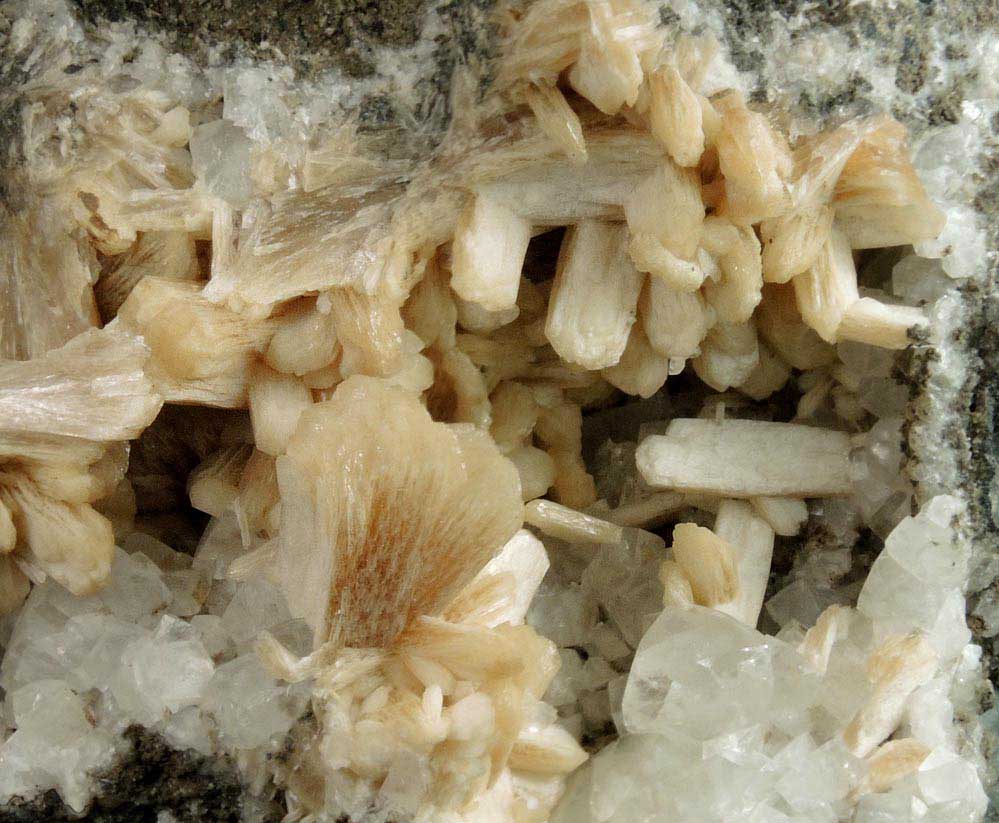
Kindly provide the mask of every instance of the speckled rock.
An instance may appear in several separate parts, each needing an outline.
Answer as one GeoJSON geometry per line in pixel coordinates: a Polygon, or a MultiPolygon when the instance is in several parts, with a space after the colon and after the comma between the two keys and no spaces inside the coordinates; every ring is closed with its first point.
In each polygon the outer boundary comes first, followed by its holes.
{"type": "MultiPolygon", "coordinates": [[[[240,782],[234,767],[221,759],[204,757],[191,752],[181,752],[171,748],[161,737],[137,726],[125,730],[125,737],[131,745],[131,751],[118,763],[98,777],[102,790],[84,819],[93,823],[141,823],[173,820],[179,823],[239,823],[244,817],[240,782]]],[[[50,791],[28,802],[16,802],[0,809],[0,823],[58,823],[81,820],[67,809],[55,791],[50,791]]],[[[276,814],[269,818],[265,815],[257,818],[262,823],[269,819],[277,821],[282,815],[276,814]]]]}

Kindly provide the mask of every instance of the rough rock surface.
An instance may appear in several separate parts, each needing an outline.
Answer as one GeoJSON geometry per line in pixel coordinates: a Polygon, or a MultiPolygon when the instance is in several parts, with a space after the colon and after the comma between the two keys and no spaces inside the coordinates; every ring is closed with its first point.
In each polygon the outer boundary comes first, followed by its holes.
{"type": "MultiPolygon", "coordinates": [[[[417,66],[420,103],[416,118],[433,120],[438,129],[446,120],[447,90],[454,66],[460,61],[486,58],[493,54],[495,26],[491,17],[495,0],[446,0],[434,4],[421,0],[311,0],[305,3],[292,0],[261,4],[246,0],[213,0],[150,2],[127,0],[73,0],[85,21],[98,28],[102,21],[133,22],[146,30],[162,34],[168,47],[208,63],[247,57],[274,61],[291,66],[299,77],[315,78],[332,69],[342,71],[349,83],[371,79],[384,71],[383,55],[414,53],[418,59],[407,66],[417,66]]],[[[364,94],[358,110],[361,123],[376,127],[394,123],[399,120],[398,102],[391,93],[376,90],[364,94]]]]}
{"type": "Polygon", "coordinates": [[[364,54],[375,47],[383,45],[395,47],[412,45],[419,38],[420,16],[426,4],[421,0],[400,0],[386,4],[367,0],[325,0],[303,3],[286,0],[268,4],[224,2],[220,0],[150,3],[121,0],[80,0],[77,4],[86,20],[97,25],[101,20],[122,21],[133,20],[147,27],[163,30],[178,50],[197,53],[216,47],[232,55],[242,46],[272,55],[283,54],[300,70],[317,71],[332,65],[339,65],[352,74],[365,74],[372,69],[364,54]]]}
{"type": "MultiPolygon", "coordinates": [[[[242,820],[242,792],[238,776],[231,764],[218,758],[201,756],[190,750],[182,752],[172,748],[158,735],[136,725],[127,729],[124,735],[132,746],[130,753],[97,778],[102,790],[84,819],[94,823],[154,823],[168,814],[179,823],[197,823],[210,820],[214,823],[237,823],[242,820]]],[[[76,821],[82,819],[66,808],[55,791],[51,790],[31,801],[14,803],[0,810],[0,823],[20,823],[76,821]]],[[[281,819],[279,814],[272,818],[260,817],[260,821],[281,819]]]]}

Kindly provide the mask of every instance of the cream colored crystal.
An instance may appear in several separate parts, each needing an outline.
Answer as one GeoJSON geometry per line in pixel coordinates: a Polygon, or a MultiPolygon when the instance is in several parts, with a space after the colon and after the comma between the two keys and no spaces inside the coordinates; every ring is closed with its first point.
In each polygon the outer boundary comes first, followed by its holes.
{"type": "Polygon", "coordinates": [[[552,485],[552,491],[556,500],[573,509],[584,509],[596,501],[596,491],[594,482],[579,453],[553,448],[547,451],[552,460],[555,470],[555,479],[552,485]]]}
{"type": "Polygon", "coordinates": [[[651,14],[638,3],[626,4],[633,7],[622,13],[611,4],[587,4],[590,17],[590,36],[583,40],[580,52],[566,77],[574,89],[593,103],[599,110],[609,115],[615,114],[625,105],[633,105],[637,100],[643,78],[640,50],[645,43],[636,35],[642,26],[652,27],[651,14]],[[637,13],[641,10],[646,10],[644,20],[637,13]]]}
{"type": "Polygon", "coordinates": [[[520,14],[511,16],[512,25],[508,28],[497,82],[502,88],[525,79],[543,78],[553,83],[566,68],[574,67],[576,80],[572,81],[573,86],[600,108],[612,108],[638,95],[644,60],[656,54],[663,40],[652,7],[635,0],[617,0],[613,3],[599,4],[577,0],[546,0],[532,5],[520,14]],[[580,62],[584,65],[577,68],[573,65],[580,62]]]}
{"type": "Polygon", "coordinates": [[[937,666],[937,654],[926,638],[916,634],[889,638],[872,652],[868,662],[868,675],[874,686],[873,694],[855,716],[843,734],[845,743],[856,756],[865,757],[894,732],[901,720],[906,702],[910,694],[933,677],[937,666]]]}
{"type": "Polygon", "coordinates": [[[525,522],[535,527],[545,534],[571,542],[600,543],[617,543],[622,537],[621,527],[595,516],[575,510],[549,500],[533,500],[525,506],[525,522]]]}
{"type": "Polygon", "coordinates": [[[407,329],[403,333],[403,354],[400,365],[397,371],[387,377],[390,382],[415,394],[421,395],[432,387],[436,378],[435,364],[423,351],[424,346],[421,339],[413,332],[407,329]]]}
{"type": "Polygon", "coordinates": [[[364,154],[359,143],[356,125],[352,123],[342,125],[330,134],[321,138],[315,146],[307,149],[302,166],[302,187],[305,192],[313,192],[331,185],[348,183],[371,174],[379,168],[378,159],[364,154]]]}
{"type": "Polygon", "coordinates": [[[480,195],[488,197],[537,226],[561,226],[579,223],[585,220],[623,220],[623,204],[639,183],[653,174],[662,161],[662,148],[651,136],[630,129],[606,128],[586,130],[587,162],[579,164],[565,158],[557,144],[548,139],[529,138],[510,141],[477,156],[470,163],[468,184],[480,195]]]}
{"type": "Polygon", "coordinates": [[[651,528],[663,524],[670,516],[684,505],[685,499],[683,494],[668,492],[650,494],[638,500],[622,504],[603,513],[606,519],[621,526],[644,528],[651,528]]]}
{"type": "MultiPolygon", "coordinates": [[[[99,115],[92,111],[94,122],[88,124],[90,148],[86,161],[73,164],[72,172],[58,181],[58,187],[67,199],[80,226],[88,232],[92,243],[105,255],[124,252],[135,241],[138,232],[163,231],[204,232],[210,225],[213,198],[201,187],[195,185],[190,152],[153,140],[145,127],[150,119],[161,119],[164,113],[144,101],[139,106],[123,105],[112,113],[106,110],[99,115]]],[[[159,138],[176,139],[176,134],[168,136],[170,128],[159,138]]]]}
{"type": "Polygon", "coordinates": [[[893,785],[910,774],[915,773],[930,753],[930,749],[918,740],[911,738],[886,741],[867,757],[868,772],[864,779],[854,792],[855,797],[872,792],[884,792],[890,790],[893,785]]]}
{"type": "Polygon", "coordinates": [[[188,495],[194,508],[216,517],[221,516],[235,501],[239,493],[240,480],[252,451],[252,445],[234,445],[222,449],[206,458],[191,474],[188,480],[188,495]]]}
{"type": "Polygon", "coordinates": [[[559,395],[558,399],[539,399],[540,408],[535,433],[539,441],[548,447],[547,451],[553,462],[556,474],[553,486],[553,493],[557,501],[573,509],[584,510],[597,500],[594,481],[588,472],[582,458],[582,417],[580,408],[572,403],[564,402],[559,395]]]}
{"type": "Polygon", "coordinates": [[[500,450],[506,452],[524,444],[531,434],[538,419],[539,411],[538,406],[530,389],[521,383],[510,381],[504,381],[495,389],[490,398],[492,410],[492,420],[490,432],[500,450]]]}
{"type": "Polygon", "coordinates": [[[456,624],[437,618],[424,616],[415,619],[400,641],[399,646],[439,663],[449,669],[456,677],[474,682],[515,676],[524,670],[529,660],[524,657],[524,644],[533,635],[534,640],[540,640],[529,627],[500,626],[498,630],[472,624],[456,624]]]}
{"type": "Polygon", "coordinates": [[[626,233],[623,227],[587,221],[569,229],[562,244],[545,327],[546,336],[555,350],[567,361],[592,369],[605,368],[618,362],[627,344],[629,331],[634,321],[642,279],[626,254],[626,233]]]}
{"type": "Polygon", "coordinates": [[[700,354],[691,361],[695,372],[706,384],[718,391],[740,386],[752,376],[760,361],[757,334],[752,320],[736,324],[718,322],[708,332],[701,344],[700,354]]]}
{"type": "Polygon", "coordinates": [[[670,358],[661,354],[652,347],[641,325],[636,324],[632,327],[627,345],[618,363],[602,370],[601,374],[610,384],[628,394],[646,398],[653,396],[665,385],[670,371],[670,358]]]}
{"type": "Polygon", "coordinates": [[[665,247],[656,236],[649,234],[635,234],[630,237],[628,249],[630,257],[638,270],[662,279],[671,288],[685,292],[694,291],[700,287],[705,278],[705,272],[699,263],[685,260],[676,256],[665,247]]]}
{"type": "Polygon", "coordinates": [[[837,180],[833,199],[837,222],[853,248],[870,248],[910,244],[936,237],[944,227],[946,217],[929,199],[910,161],[905,128],[887,116],[881,116],[848,159],[837,180]]]}
{"type": "Polygon", "coordinates": [[[66,466],[91,465],[103,459],[107,447],[105,443],[74,437],[40,434],[29,432],[5,431],[0,428],[0,458],[18,464],[22,463],[31,465],[66,466]]]}
{"type": "Polygon", "coordinates": [[[666,63],[648,75],[650,98],[648,117],[650,128],[653,134],[663,145],[677,164],[686,167],[696,166],[704,149],[705,143],[702,125],[702,112],[700,103],[696,95],[675,67],[666,63]]]}
{"type": "Polygon", "coordinates": [[[110,523],[86,504],[71,504],[45,497],[32,481],[13,475],[7,475],[0,479],[0,499],[11,512],[17,535],[17,556],[42,579],[48,574],[76,595],[91,595],[105,583],[109,574],[114,551],[114,535],[110,523]]]}
{"type": "Polygon", "coordinates": [[[849,626],[850,610],[835,604],[826,608],[819,616],[813,626],[809,628],[798,648],[813,670],[820,673],[826,673],[831,655],[836,642],[847,634],[849,626]]]}
{"type": "Polygon", "coordinates": [[[635,235],[654,238],[669,252],[685,261],[693,259],[698,248],[704,216],[704,206],[701,200],[700,183],[695,171],[681,168],[667,160],[660,163],[654,171],[639,182],[623,204],[629,229],[635,235]]]}
{"type": "Polygon", "coordinates": [[[314,300],[306,300],[276,318],[275,331],[268,343],[265,353],[265,360],[269,366],[277,371],[300,376],[324,368],[336,360],[340,348],[331,312],[320,312],[314,300]]]}
{"type": "Polygon", "coordinates": [[[865,296],[853,302],[846,310],[838,330],[839,338],[868,344],[890,349],[903,349],[913,341],[913,333],[927,326],[927,319],[922,310],[907,306],[889,305],[865,296]]]}
{"type": "Polygon", "coordinates": [[[491,601],[488,612],[475,611],[476,618],[491,627],[503,624],[519,625],[523,623],[532,600],[550,565],[544,544],[525,528],[515,534],[448,608],[449,620],[469,620],[468,616],[460,618],[456,611],[456,604],[463,600],[467,601],[474,600],[479,608],[484,600],[491,600],[481,596],[473,598],[468,595],[480,587],[483,582],[503,579],[511,581],[509,597],[491,601]]]}
{"type": "Polygon", "coordinates": [[[413,330],[428,347],[439,342],[441,346],[447,348],[455,345],[455,327],[457,320],[457,308],[448,284],[447,273],[443,270],[437,257],[430,259],[423,277],[414,287],[401,312],[407,328],[413,330]]]}
{"type": "Polygon", "coordinates": [[[514,305],[509,308],[497,311],[492,311],[484,308],[478,303],[470,302],[458,297],[456,303],[458,324],[466,331],[481,334],[489,334],[512,323],[518,318],[520,311],[518,306],[514,305]]]}
{"type": "Polygon", "coordinates": [[[532,76],[543,77],[553,83],[562,71],[570,66],[578,55],[580,38],[586,34],[590,21],[588,6],[578,0],[549,0],[527,6],[522,16],[514,17],[505,35],[504,56],[500,64],[500,75],[497,82],[505,87],[532,76]]]}
{"type": "Polygon", "coordinates": [[[412,395],[369,378],[353,377],[343,383],[330,400],[304,411],[286,454],[276,462],[282,503],[280,575],[292,612],[305,618],[314,629],[317,647],[328,639],[335,645],[380,646],[391,642],[419,615],[437,613],[481,568],[516,530],[522,521],[519,478],[485,435],[466,426],[450,427],[434,422],[412,395]],[[299,570],[306,564],[315,571],[304,581],[299,570]]]}
{"type": "Polygon", "coordinates": [[[212,214],[211,239],[210,279],[214,281],[214,289],[227,292],[232,287],[233,277],[232,268],[235,262],[239,237],[239,221],[240,213],[224,200],[218,200],[213,206],[212,214]]]}
{"type": "Polygon", "coordinates": [[[587,156],[586,143],[579,117],[566,100],[565,96],[556,86],[544,81],[526,84],[523,92],[525,100],[530,107],[541,128],[554,142],[558,144],[569,158],[578,163],[586,162],[587,156]]]}
{"type": "Polygon", "coordinates": [[[876,132],[891,119],[882,115],[852,120],[799,141],[794,150],[795,165],[794,176],[791,186],[796,205],[800,207],[812,207],[829,201],[846,164],[864,139],[876,132]]]}
{"type": "Polygon", "coordinates": [[[849,242],[844,234],[833,227],[825,245],[808,271],[795,277],[793,282],[798,308],[805,323],[815,330],[823,340],[832,343],[837,341],[839,327],[848,308],[859,299],[857,284],[857,275],[849,242]]]}
{"type": "Polygon", "coordinates": [[[643,328],[652,347],[658,352],[671,359],[685,359],[697,354],[708,331],[715,321],[714,310],[708,306],[699,292],[684,292],[673,288],[657,277],[649,277],[641,296],[639,307],[643,328]]]}
{"type": "Polygon", "coordinates": [[[544,496],[555,483],[558,472],[555,462],[550,454],[529,444],[514,449],[506,454],[517,470],[520,479],[522,496],[525,502],[544,496]]]}
{"type": "Polygon", "coordinates": [[[719,505],[713,530],[715,534],[732,548],[738,583],[738,593],[730,602],[717,605],[718,609],[753,627],[757,625],[769,579],[774,543],[774,530],[766,520],[759,516],[749,502],[740,500],[723,500],[719,505]]]}
{"type": "Polygon", "coordinates": [[[664,435],[651,435],[640,444],[636,457],[638,468],[647,483],[658,488],[667,488],[737,497],[779,496],[808,497],[844,494],[850,492],[849,458],[849,437],[844,433],[792,424],[745,420],[674,419],[664,435]]]}
{"type": "Polygon", "coordinates": [[[39,204],[16,214],[0,206],[0,350],[0,358],[21,360],[39,357],[49,350],[60,347],[76,335],[98,324],[99,318],[91,286],[96,260],[77,233],[73,232],[66,215],[50,204],[39,204]]]}
{"type": "Polygon", "coordinates": [[[264,349],[276,325],[271,319],[256,319],[236,313],[207,299],[197,284],[145,277],[133,290],[119,310],[119,321],[127,328],[141,335],[152,352],[150,371],[157,388],[167,401],[239,408],[246,406],[248,371],[257,353],[264,349]]]}
{"type": "Polygon", "coordinates": [[[802,499],[787,497],[773,497],[762,496],[751,498],[749,502],[760,516],[767,522],[777,535],[784,536],[793,536],[799,533],[808,516],[808,509],[806,504],[802,499]]]}
{"type": "Polygon", "coordinates": [[[134,438],[152,421],[162,404],[162,398],[146,370],[150,352],[142,340],[115,323],[102,330],[88,330],[57,349],[30,361],[0,361],[0,430],[67,436],[105,441],[134,438]]]}
{"type": "Polygon", "coordinates": [[[248,379],[248,403],[255,445],[260,451],[275,456],[283,453],[296,428],[300,415],[313,404],[310,390],[296,377],[275,371],[260,361],[251,366],[248,379]]]}
{"type": "Polygon", "coordinates": [[[728,323],[743,323],[751,317],[755,308],[760,302],[763,283],[759,242],[752,228],[736,227],[718,218],[710,218],[705,221],[704,246],[717,259],[721,272],[720,279],[707,281],[704,286],[704,295],[707,301],[714,309],[718,320],[728,323]]]}
{"type": "Polygon", "coordinates": [[[249,544],[252,538],[263,534],[272,535],[277,533],[279,525],[280,499],[275,462],[274,458],[254,449],[240,474],[235,509],[244,543],[249,544]]]}
{"type": "Polygon", "coordinates": [[[776,355],[765,341],[757,339],[758,363],[748,377],[739,384],[738,391],[756,400],[764,400],[785,386],[791,376],[791,368],[783,359],[776,355]]]}
{"type": "Polygon", "coordinates": [[[567,731],[555,724],[542,729],[530,726],[525,727],[520,733],[513,745],[509,759],[510,768],[540,774],[565,775],[571,772],[586,760],[587,754],[567,731]]]}
{"type": "Polygon", "coordinates": [[[523,263],[531,233],[531,224],[495,200],[479,195],[469,205],[459,220],[452,243],[452,273],[451,286],[461,298],[480,305],[490,311],[502,311],[515,306],[523,263]]]}
{"type": "Polygon", "coordinates": [[[402,341],[403,323],[398,304],[383,290],[371,295],[350,287],[332,289],[327,293],[333,327],[347,356],[348,347],[358,360],[359,370],[366,374],[381,376],[392,374],[399,368],[402,354],[402,341]]]}
{"type": "Polygon", "coordinates": [[[392,219],[404,187],[391,177],[370,176],[341,186],[329,186],[312,192],[292,191],[276,195],[269,206],[260,210],[248,235],[240,238],[238,254],[225,272],[213,277],[208,289],[208,298],[265,307],[307,293],[379,278],[406,265],[393,244],[392,219]]]}
{"type": "Polygon", "coordinates": [[[764,221],[760,226],[763,278],[767,282],[783,283],[808,270],[813,264],[826,243],[833,224],[834,210],[827,206],[814,206],[764,221]]]}
{"type": "Polygon", "coordinates": [[[659,578],[663,585],[663,606],[683,608],[694,605],[695,601],[694,594],[690,582],[679,563],[672,560],[666,560],[661,563],[659,571],[659,578]]]}
{"type": "Polygon", "coordinates": [[[45,496],[69,503],[91,503],[109,494],[123,477],[127,466],[127,447],[121,443],[107,444],[99,458],[93,462],[73,462],[71,458],[57,462],[38,461],[27,456],[18,463],[18,470],[34,483],[45,496]]]}
{"type": "Polygon", "coordinates": [[[788,207],[789,201],[786,179],[791,171],[791,157],[786,145],[764,116],[748,109],[742,97],[736,92],[729,92],[712,102],[721,114],[721,127],[714,140],[720,167],[725,180],[725,198],[724,215],[737,224],[746,226],[780,214],[788,207]]]}
{"type": "Polygon", "coordinates": [[[729,603],[740,596],[740,577],[734,550],[732,546],[709,529],[690,523],[680,523],[673,530],[672,557],[689,581],[695,604],[713,607],[729,603]]]}

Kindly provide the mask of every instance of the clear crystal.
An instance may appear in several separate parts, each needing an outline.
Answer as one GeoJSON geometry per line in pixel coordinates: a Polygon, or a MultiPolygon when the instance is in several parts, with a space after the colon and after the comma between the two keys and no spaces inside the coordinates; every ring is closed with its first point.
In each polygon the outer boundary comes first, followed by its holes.
{"type": "Polygon", "coordinates": [[[264,670],[253,653],[243,655],[217,669],[205,692],[202,709],[214,718],[220,734],[228,745],[241,749],[248,749],[264,745],[288,731],[301,708],[301,703],[290,694],[288,688],[280,686],[264,670]]]}
{"type": "Polygon", "coordinates": [[[253,193],[251,170],[253,143],[242,128],[227,120],[217,120],[195,127],[190,140],[190,149],[194,173],[210,193],[226,201],[235,208],[242,208],[247,204],[253,193]]]}

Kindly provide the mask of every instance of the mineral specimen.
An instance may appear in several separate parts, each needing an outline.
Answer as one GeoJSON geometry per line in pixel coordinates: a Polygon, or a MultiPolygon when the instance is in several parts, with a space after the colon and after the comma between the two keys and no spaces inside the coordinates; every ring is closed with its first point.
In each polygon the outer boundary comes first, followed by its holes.
{"type": "MultiPolygon", "coordinates": [[[[488,83],[463,64],[451,77],[447,132],[372,129],[342,77],[296,79],[286,66],[247,57],[205,68],[126,24],[86,31],[62,0],[0,5],[2,117],[20,118],[0,218],[0,797],[0,818],[62,803],[57,818],[86,814],[152,739],[242,783],[241,819],[365,823],[980,823],[995,775],[980,709],[990,689],[965,614],[967,596],[997,571],[980,547],[991,456],[964,455],[952,407],[975,372],[958,354],[966,303],[984,284],[967,153],[997,110],[996,53],[984,31],[960,46],[986,55],[962,109],[932,116],[958,122],[923,134],[868,106],[848,107],[860,88],[884,92],[884,64],[804,27],[821,9],[754,15],[775,27],[752,56],[716,13],[728,5],[610,0],[540,0],[503,6],[488,83]],[[855,87],[810,110],[806,104],[841,67],[848,55],[855,87]]],[[[410,71],[385,52],[401,100],[424,93],[410,71]]],[[[995,634],[995,596],[977,598],[974,618],[995,634]]],[[[440,36],[448,4],[429,9],[425,37],[440,36]]],[[[905,119],[913,98],[884,98],[878,107],[905,119]]],[[[984,388],[969,426],[982,426],[991,398],[984,388]]],[[[173,801],[146,816],[170,823],[173,801]]]]}

